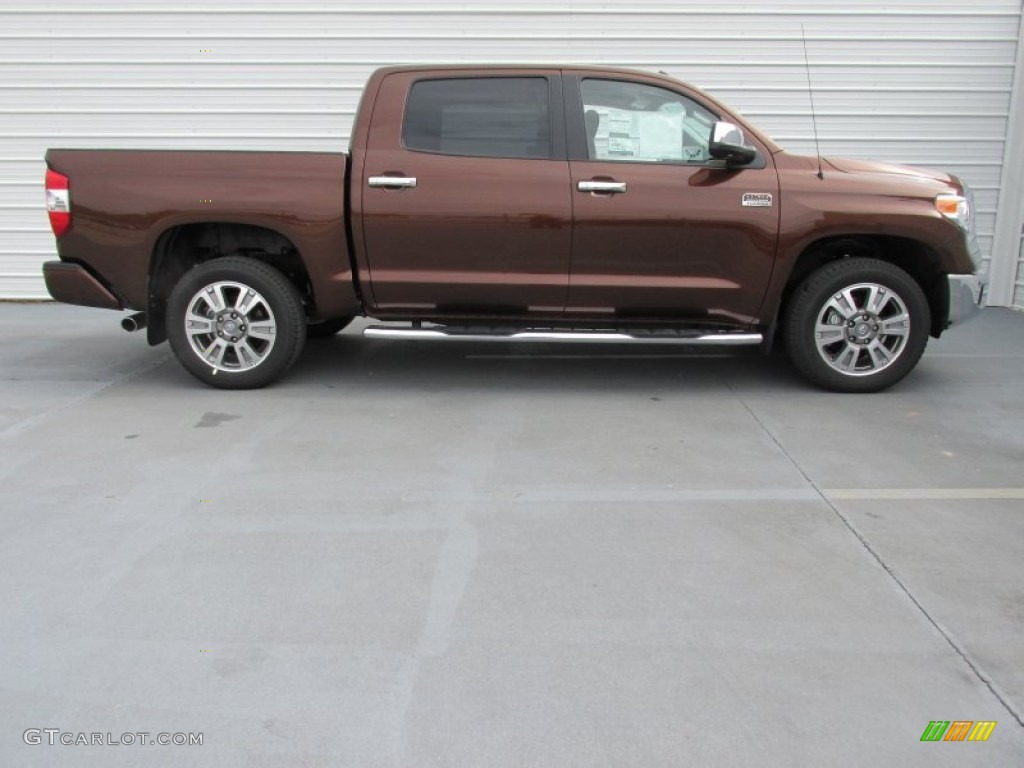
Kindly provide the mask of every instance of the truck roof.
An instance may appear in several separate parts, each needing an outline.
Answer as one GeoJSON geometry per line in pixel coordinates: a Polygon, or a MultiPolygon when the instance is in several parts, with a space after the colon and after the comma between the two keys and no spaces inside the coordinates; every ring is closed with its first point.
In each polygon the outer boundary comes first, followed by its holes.
{"type": "Polygon", "coordinates": [[[581,65],[565,63],[510,62],[502,63],[479,63],[462,62],[458,63],[448,63],[391,65],[380,68],[379,72],[436,71],[450,71],[511,70],[527,69],[532,70],[557,70],[590,71],[606,73],[637,74],[657,74],[653,71],[641,68],[613,67],[598,65],[581,65]]]}

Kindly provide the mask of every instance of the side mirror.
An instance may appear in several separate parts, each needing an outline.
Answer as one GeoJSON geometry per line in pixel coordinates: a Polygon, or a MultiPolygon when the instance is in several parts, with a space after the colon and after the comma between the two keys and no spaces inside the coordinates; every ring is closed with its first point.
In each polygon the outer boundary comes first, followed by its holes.
{"type": "Polygon", "coordinates": [[[756,157],[756,150],[743,144],[744,138],[741,130],[733,124],[725,122],[715,122],[712,127],[709,145],[709,153],[712,158],[723,160],[728,166],[737,166],[750,164],[756,157]]]}

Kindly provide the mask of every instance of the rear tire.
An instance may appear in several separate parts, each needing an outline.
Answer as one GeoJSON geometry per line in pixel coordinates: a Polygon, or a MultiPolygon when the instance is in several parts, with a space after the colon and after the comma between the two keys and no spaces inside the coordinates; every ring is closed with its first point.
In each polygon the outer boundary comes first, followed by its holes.
{"type": "Polygon", "coordinates": [[[791,298],[783,324],[786,347],[795,366],[808,379],[822,388],[839,392],[876,392],[888,388],[903,378],[916,366],[926,348],[931,322],[929,305],[921,287],[907,272],[889,263],[869,258],[849,258],[827,264],[810,275],[796,290],[791,298]]]}
{"type": "Polygon", "coordinates": [[[266,264],[249,258],[232,256],[201,263],[185,274],[172,290],[168,303],[167,326],[170,346],[185,369],[205,384],[224,389],[250,389],[266,386],[290,368],[300,354],[306,338],[306,325],[301,298],[296,289],[281,272],[266,264]]]}

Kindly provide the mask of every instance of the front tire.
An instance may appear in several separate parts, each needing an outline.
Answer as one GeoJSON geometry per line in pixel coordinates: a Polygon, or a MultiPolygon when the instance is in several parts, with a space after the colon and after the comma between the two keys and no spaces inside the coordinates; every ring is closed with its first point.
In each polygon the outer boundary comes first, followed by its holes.
{"type": "Polygon", "coordinates": [[[804,376],[822,388],[839,392],[876,392],[888,388],[903,378],[916,366],[926,348],[931,322],[929,304],[919,284],[905,271],[887,262],[869,258],[849,258],[827,264],[810,275],[795,291],[790,301],[783,326],[786,345],[793,363],[804,376]]]}
{"type": "Polygon", "coordinates": [[[224,389],[250,389],[266,386],[285,372],[300,355],[306,336],[306,325],[301,298],[296,289],[281,272],[266,264],[249,258],[232,256],[201,263],[185,274],[173,289],[168,302],[167,323],[170,346],[185,369],[205,384],[224,389]]]}

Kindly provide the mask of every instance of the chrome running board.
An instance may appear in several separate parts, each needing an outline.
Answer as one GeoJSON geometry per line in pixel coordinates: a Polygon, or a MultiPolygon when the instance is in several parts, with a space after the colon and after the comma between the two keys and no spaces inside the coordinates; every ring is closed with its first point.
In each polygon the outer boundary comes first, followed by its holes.
{"type": "Polygon", "coordinates": [[[446,327],[418,328],[403,326],[377,326],[366,327],[363,332],[364,336],[374,338],[418,340],[465,341],[479,342],[486,341],[539,342],[662,344],[691,345],[721,345],[736,346],[761,344],[764,337],[759,333],[725,332],[709,333],[669,330],[633,331],[629,332],[582,330],[529,330],[513,331],[501,329],[486,330],[475,328],[466,329],[446,327]]]}

